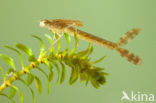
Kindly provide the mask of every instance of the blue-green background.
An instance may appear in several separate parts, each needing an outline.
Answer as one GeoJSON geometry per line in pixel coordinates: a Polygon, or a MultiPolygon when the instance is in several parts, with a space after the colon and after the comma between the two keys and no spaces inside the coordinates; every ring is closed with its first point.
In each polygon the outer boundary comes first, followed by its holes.
{"type": "MultiPolygon", "coordinates": [[[[55,85],[54,81],[56,81],[56,76],[51,87],[51,91],[49,95],[47,93],[47,80],[45,76],[37,71],[32,71],[39,76],[42,81],[43,89],[43,93],[40,95],[38,94],[34,82],[31,86],[35,92],[36,98],[36,103],[126,103],[126,101],[121,101],[122,93],[123,90],[129,93],[132,91],[136,92],[147,93],[151,93],[156,95],[156,65],[155,61],[156,55],[156,14],[156,0],[0,0],[0,53],[4,53],[9,55],[13,57],[16,62],[16,66],[20,71],[20,62],[17,54],[1,46],[4,44],[14,46],[14,43],[20,42],[25,44],[31,47],[36,56],[39,52],[39,42],[32,38],[31,35],[35,34],[43,38],[45,33],[50,33],[47,29],[39,28],[39,20],[46,19],[56,19],[60,18],[82,20],[84,26],[80,29],[93,34],[102,38],[117,42],[122,35],[129,30],[133,28],[137,27],[141,28],[141,32],[135,39],[131,41],[123,47],[138,55],[142,58],[142,65],[137,66],[128,62],[124,59],[120,57],[118,53],[96,45],[94,45],[94,51],[92,56],[93,60],[97,59],[105,55],[108,57],[97,65],[105,68],[105,72],[111,74],[107,78],[107,82],[103,87],[102,85],[99,89],[95,89],[89,84],[86,88],[85,84],[81,83],[78,80],[73,86],[69,86],[68,82],[70,73],[70,68],[67,67],[67,77],[63,85],[55,85]]],[[[24,103],[32,103],[32,99],[31,94],[27,87],[21,83],[16,81],[14,85],[18,86],[23,93],[25,98],[24,103]]],[[[79,50],[87,49],[88,42],[80,40],[79,50]]],[[[11,103],[7,98],[0,96],[0,103],[11,103]]],[[[10,67],[0,59],[0,64],[5,70],[10,67]]],[[[17,103],[21,103],[20,102],[18,93],[14,98],[17,103]]],[[[65,48],[66,45],[65,40],[62,40],[62,48],[65,48]]],[[[0,75],[0,83],[2,83],[2,78],[0,75]]],[[[5,92],[7,93],[9,89],[6,89],[5,92]]],[[[46,40],[46,44],[48,47],[48,43],[46,40]]],[[[25,60],[26,64],[29,63],[25,60]]]]}

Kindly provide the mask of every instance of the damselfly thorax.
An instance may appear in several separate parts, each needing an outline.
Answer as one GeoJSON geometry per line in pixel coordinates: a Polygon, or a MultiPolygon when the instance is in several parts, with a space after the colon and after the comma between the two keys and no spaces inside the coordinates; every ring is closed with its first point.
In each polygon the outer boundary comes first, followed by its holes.
{"type": "Polygon", "coordinates": [[[66,33],[73,36],[76,34],[78,38],[83,39],[83,40],[97,44],[110,49],[115,49],[121,56],[125,58],[129,61],[134,63],[135,64],[139,64],[141,63],[141,59],[137,56],[136,56],[132,53],[131,53],[127,50],[119,47],[122,45],[127,44],[129,40],[133,38],[139,33],[140,29],[136,28],[135,28],[128,32],[122,37],[120,38],[119,42],[115,43],[98,37],[86,32],[76,29],[75,26],[82,26],[82,22],[78,20],[70,20],[60,19],[56,19],[54,20],[44,20],[40,21],[40,25],[41,27],[45,27],[47,28],[53,32],[60,34],[60,33],[62,34],[66,33]]]}

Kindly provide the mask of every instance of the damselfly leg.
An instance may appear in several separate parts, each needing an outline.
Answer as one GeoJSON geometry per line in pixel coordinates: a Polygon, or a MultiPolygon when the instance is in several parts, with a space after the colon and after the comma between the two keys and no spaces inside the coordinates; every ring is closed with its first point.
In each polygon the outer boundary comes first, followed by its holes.
{"type": "MultiPolygon", "coordinates": [[[[69,24],[58,33],[54,33],[53,39],[54,41],[52,45],[53,46],[56,42],[62,38],[64,34],[64,30],[76,25],[75,22],[71,24],[71,22],[69,26],[69,24]],[[56,38],[56,36],[57,35],[60,37],[56,38]]],[[[75,27],[76,35],[77,33],[77,29],[75,27]]]]}

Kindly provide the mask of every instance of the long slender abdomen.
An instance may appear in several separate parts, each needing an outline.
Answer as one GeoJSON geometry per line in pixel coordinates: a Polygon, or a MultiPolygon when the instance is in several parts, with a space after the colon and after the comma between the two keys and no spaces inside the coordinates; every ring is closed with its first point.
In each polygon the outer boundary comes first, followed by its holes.
{"type": "Polygon", "coordinates": [[[88,33],[82,31],[77,29],[76,31],[76,29],[71,27],[71,28],[68,29],[68,31],[73,32],[78,36],[78,38],[85,40],[89,42],[91,42],[102,46],[110,49],[113,49],[117,47],[117,44],[104,39],[98,37],[88,33]]]}

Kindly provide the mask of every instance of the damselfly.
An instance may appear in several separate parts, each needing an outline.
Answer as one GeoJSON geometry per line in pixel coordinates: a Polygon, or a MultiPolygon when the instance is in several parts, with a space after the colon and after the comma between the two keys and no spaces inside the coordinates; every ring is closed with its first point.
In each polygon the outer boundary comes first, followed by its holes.
{"type": "Polygon", "coordinates": [[[82,26],[82,22],[78,20],[70,20],[60,19],[57,19],[53,20],[44,20],[40,21],[40,25],[41,27],[45,27],[54,32],[58,34],[60,34],[60,39],[64,33],[74,36],[76,34],[78,38],[97,44],[110,49],[115,50],[123,57],[127,59],[129,61],[134,63],[135,64],[141,64],[141,59],[137,56],[136,56],[132,53],[125,49],[121,48],[120,47],[125,44],[129,42],[128,41],[134,37],[138,34],[140,30],[139,28],[135,28],[128,32],[122,37],[120,38],[119,42],[115,43],[98,37],[80,30],[77,29],[73,26],[82,26]]]}

